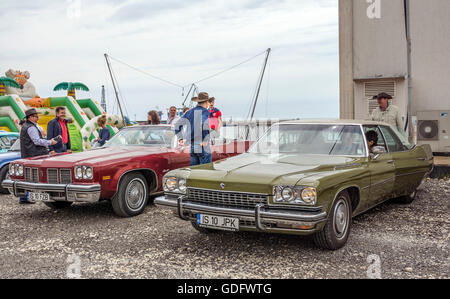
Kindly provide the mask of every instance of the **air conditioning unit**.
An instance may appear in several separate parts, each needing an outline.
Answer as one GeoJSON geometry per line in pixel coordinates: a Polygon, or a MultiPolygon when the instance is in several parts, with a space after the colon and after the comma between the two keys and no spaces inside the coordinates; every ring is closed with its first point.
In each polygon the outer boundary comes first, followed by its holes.
{"type": "Polygon", "coordinates": [[[450,153],[450,111],[421,111],[417,113],[417,136],[418,144],[430,144],[434,153],[450,153]]]}

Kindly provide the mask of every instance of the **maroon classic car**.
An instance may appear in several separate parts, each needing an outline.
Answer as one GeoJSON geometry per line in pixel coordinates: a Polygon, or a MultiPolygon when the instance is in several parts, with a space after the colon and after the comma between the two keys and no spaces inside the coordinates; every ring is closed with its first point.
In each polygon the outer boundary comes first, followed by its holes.
{"type": "MultiPolygon", "coordinates": [[[[104,199],[111,200],[113,209],[117,215],[124,217],[134,216],[142,213],[150,197],[162,193],[162,177],[170,170],[188,166],[190,162],[189,148],[179,147],[177,139],[171,127],[167,125],[158,126],[136,126],[123,129],[110,140],[104,147],[80,153],[36,157],[27,159],[18,160],[10,164],[10,179],[4,180],[2,186],[18,197],[25,197],[34,202],[42,202],[53,209],[69,207],[74,202],[96,202],[104,199]]],[[[212,147],[213,160],[219,160],[247,151],[250,141],[216,141],[212,147]]]]}

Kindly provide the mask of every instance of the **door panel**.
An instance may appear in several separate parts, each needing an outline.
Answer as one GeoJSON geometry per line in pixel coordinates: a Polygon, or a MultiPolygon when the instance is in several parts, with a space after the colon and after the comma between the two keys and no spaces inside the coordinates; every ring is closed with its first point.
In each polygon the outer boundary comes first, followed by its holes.
{"type": "Polygon", "coordinates": [[[427,167],[426,154],[422,149],[417,147],[411,150],[401,142],[400,137],[390,128],[386,126],[380,126],[381,130],[386,139],[387,144],[390,151],[396,167],[396,175],[393,193],[393,197],[398,197],[412,193],[420,184],[424,177],[427,171],[427,167]]]}
{"type": "Polygon", "coordinates": [[[371,174],[371,180],[369,202],[367,208],[371,207],[388,199],[391,198],[391,194],[393,190],[395,181],[395,162],[390,153],[380,155],[376,160],[371,159],[369,162],[369,170],[371,174]]]}

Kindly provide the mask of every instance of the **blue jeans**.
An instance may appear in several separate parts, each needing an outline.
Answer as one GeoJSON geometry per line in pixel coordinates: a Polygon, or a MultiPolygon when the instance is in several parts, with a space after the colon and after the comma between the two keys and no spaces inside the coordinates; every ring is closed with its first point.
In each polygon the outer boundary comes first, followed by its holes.
{"type": "Polygon", "coordinates": [[[206,164],[211,163],[212,161],[212,156],[211,151],[209,146],[205,147],[201,147],[201,151],[200,151],[198,146],[195,146],[195,151],[193,146],[191,146],[191,152],[190,156],[191,160],[191,166],[206,164]]]}

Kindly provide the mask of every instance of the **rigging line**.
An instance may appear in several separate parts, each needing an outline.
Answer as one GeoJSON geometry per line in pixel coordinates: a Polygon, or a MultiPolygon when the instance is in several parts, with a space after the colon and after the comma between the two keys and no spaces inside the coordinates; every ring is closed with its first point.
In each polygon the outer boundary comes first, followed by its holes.
{"type": "Polygon", "coordinates": [[[122,99],[123,104],[125,109],[126,115],[126,116],[130,117],[128,116],[130,115],[127,108],[127,103],[125,97],[124,97],[122,92],[121,91],[120,86],[118,82],[117,78],[114,72],[114,70],[112,70],[114,78],[116,82],[119,94],[122,99]]]}
{"type": "Polygon", "coordinates": [[[269,60],[268,63],[267,80],[267,87],[266,102],[265,113],[265,117],[268,118],[268,105],[269,99],[270,87],[271,69],[271,60],[269,60]]]}
{"type": "Polygon", "coordinates": [[[182,88],[187,87],[172,82],[157,76],[151,74],[145,71],[139,69],[126,63],[115,58],[109,55],[107,56],[117,62],[129,67],[130,68],[136,71],[146,75],[152,78],[166,83],[172,85],[176,87],[182,88]]]}
{"type": "Polygon", "coordinates": [[[114,80],[116,83],[116,84],[118,91],[119,96],[120,94],[119,100],[122,99],[123,104],[126,114],[129,115],[128,112],[125,99],[121,91],[117,78],[113,69],[114,68],[111,68],[111,72],[114,80]]]}
{"type": "MultiPolygon", "coordinates": [[[[258,85],[261,78],[263,74],[264,70],[264,68],[262,68],[260,72],[254,92],[251,103],[250,108],[248,112],[247,119],[251,120],[250,119],[252,111],[252,107],[253,107],[255,102],[257,99],[258,85]]],[[[265,61],[264,60],[263,63],[263,67],[265,63],[265,61]]],[[[267,53],[267,52],[268,51],[264,52],[267,53]]]]}
{"type": "Polygon", "coordinates": [[[198,84],[199,83],[207,80],[217,76],[221,74],[231,70],[244,64],[256,58],[257,57],[262,55],[268,51],[264,51],[264,52],[258,54],[240,63],[226,69],[209,76],[202,79],[198,81],[194,82],[194,84],[198,84]]]}

